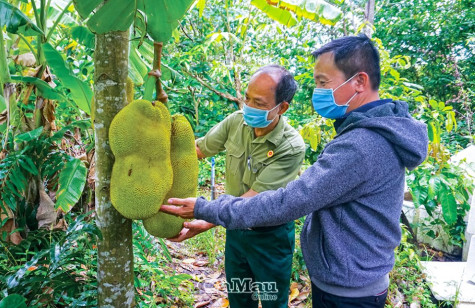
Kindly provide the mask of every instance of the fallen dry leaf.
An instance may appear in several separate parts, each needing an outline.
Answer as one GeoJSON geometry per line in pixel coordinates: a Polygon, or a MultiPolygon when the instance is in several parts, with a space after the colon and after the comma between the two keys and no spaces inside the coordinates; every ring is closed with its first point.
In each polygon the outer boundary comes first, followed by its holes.
{"type": "Polygon", "coordinates": [[[297,298],[297,297],[300,293],[298,289],[298,287],[297,283],[292,283],[291,287],[290,288],[290,292],[291,290],[289,297],[289,303],[293,301],[293,300],[297,298]]]}
{"type": "Polygon", "coordinates": [[[195,262],[194,261],[193,265],[200,267],[210,264],[209,263],[208,261],[200,260],[199,260],[195,262]]]}
{"type": "Polygon", "coordinates": [[[192,258],[186,258],[188,259],[184,259],[182,262],[186,264],[192,264],[196,262],[196,260],[192,258]]]}
{"type": "Polygon", "coordinates": [[[220,298],[211,305],[210,308],[224,308],[229,307],[229,300],[225,298],[220,298]]]}
{"type": "Polygon", "coordinates": [[[199,302],[194,305],[194,308],[200,308],[205,306],[209,304],[211,302],[209,301],[205,301],[203,302],[199,302]]]}

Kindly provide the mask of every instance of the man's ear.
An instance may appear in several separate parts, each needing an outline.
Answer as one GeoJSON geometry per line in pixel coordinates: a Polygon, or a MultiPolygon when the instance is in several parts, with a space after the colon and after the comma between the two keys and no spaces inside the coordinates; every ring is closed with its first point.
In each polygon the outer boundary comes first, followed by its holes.
{"type": "Polygon", "coordinates": [[[280,104],[280,109],[278,113],[280,115],[284,114],[288,109],[289,107],[289,103],[285,101],[280,104]]]}
{"type": "Polygon", "coordinates": [[[370,89],[371,89],[371,85],[369,75],[365,72],[361,72],[354,78],[355,80],[355,86],[356,84],[355,90],[358,92],[364,92],[370,89]]]}

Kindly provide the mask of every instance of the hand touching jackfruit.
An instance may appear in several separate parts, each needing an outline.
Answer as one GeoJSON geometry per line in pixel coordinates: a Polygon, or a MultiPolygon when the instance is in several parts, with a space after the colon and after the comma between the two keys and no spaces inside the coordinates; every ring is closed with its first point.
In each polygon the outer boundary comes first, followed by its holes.
{"type": "MultiPolygon", "coordinates": [[[[164,201],[171,197],[185,198],[190,197],[195,197],[197,192],[198,170],[198,164],[193,131],[191,126],[185,117],[181,115],[174,115],[172,118],[171,131],[171,151],[170,153],[173,172],[173,182],[172,187],[165,198],[164,201]]],[[[154,236],[168,238],[173,237],[178,234],[183,227],[184,219],[161,212],[158,213],[144,221],[144,226],[147,231],[154,236]]]]}
{"type": "Polygon", "coordinates": [[[154,104],[145,100],[136,100],[125,107],[116,115],[111,124],[109,132],[110,147],[115,157],[111,178],[111,200],[113,205],[121,215],[130,219],[146,219],[157,213],[166,195],[172,186],[173,174],[170,153],[171,120],[167,109],[160,101],[154,104]]]}

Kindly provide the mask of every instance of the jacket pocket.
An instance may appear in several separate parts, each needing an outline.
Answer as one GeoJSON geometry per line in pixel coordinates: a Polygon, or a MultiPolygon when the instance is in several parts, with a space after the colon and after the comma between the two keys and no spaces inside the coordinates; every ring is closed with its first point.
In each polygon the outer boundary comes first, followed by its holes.
{"type": "Polygon", "coordinates": [[[324,234],[321,230],[320,232],[320,255],[323,262],[327,269],[330,269],[330,267],[325,254],[325,241],[324,234]]]}

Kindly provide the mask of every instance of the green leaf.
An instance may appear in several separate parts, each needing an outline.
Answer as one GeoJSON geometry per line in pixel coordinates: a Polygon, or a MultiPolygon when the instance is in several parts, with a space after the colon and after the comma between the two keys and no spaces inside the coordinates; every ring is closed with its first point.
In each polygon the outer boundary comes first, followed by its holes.
{"type": "Polygon", "coordinates": [[[55,49],[48,43],[42,44],[44,51],[45,57],[54,74],[55,74],[62,83],[64,87],[69,89],[73,100],[79,108],[88,114],[91,112],[90,107],[90,103],[93,96],[93,92],[87,83],[75,77],[71,74],[59,52],[55,49]]]}
{"type": "Polygon", "coordinates": [[[22,296],[18,294],[11,294],[0,301],[0,308],[27,308],[26,302],[25,301],[26,299],[22,296]]]}
{"type": "MultiPolygon", "coordinates": [[[[91,31],[97,34],[101,34],[114,31],[125,31],[129,28],[133,21],[136,8],[135,5],[135,1],[125,0],[108,0],[89,19],[87,23],[88,26],[91,31]]],[[[110,49],[114,49],[112,45],[110,49]]]]}
{"type": "Polygon", "coordinates": [[[6,105],[4,97],[1,94],[0,97],[0,112],[2,112],[6,109],[6,105]]]}
{"type": "Polygon", "coordinates": [[[297,20],[294,18],[290,12],[284,9],[281,9],[268,4],[265,0],[251,0],[251,4],[255,6],[262,11],[267,14],[267,16],[276,21],[288,27],[289,27],[293,26],[297,24],[297,20]]]}
{"type": "Polygon", "coordinates": [[[452,224],[456,222],[457,220],[457,204],[455,198],[451,192],[444,189],[440,190],[440,191],[438,196],[442,207],[442,211],[444,219],[445,220],[447,224],[452,224]]]}
{"type": "Polygon", "coordinates": [[[21,192],[25,190],[26,186],[26,180],[23,174],[20,170],[19,168],[15,168],[11,170],[10,174],[10,178],[17,189],[17,191],[21,193],[21,192]]]}
{"type": "Polygon", "coordinates": [[[30,157],[26,156],[22,156],[21,160],[20,158],[21,163],[21,167],[33,175],[37,175],[38,174],[38,170],[34,163],[33,162],[30,157]]]}
{"type": "Polygon", "coordinates": [[[334,25],[342,16],[341,10],[336,6],[328,3],[322,0],[283,0],[270,4],[264,0],[252,0],[251,3],[267,14],[271,18],[287,26],[292,26],[296,24],[296,21],[290,12],[294,13],[297,17],[301,17],[328,25],[334,25]]]}
{"type": "Polygon", "coordinates": [[[204,9],[206,6],[206,0],[198,0],[197,5],[198,10],[199,8],[199,17],[201,18],[203,14],[204,9]]]}
{"type": "Polygon", "coordinates": [[[144,92],[143,99],[151,101],[153,100],[153,94],[155,87],[156,80],[155,77],[151,76],[147,76],[145,82],[145,87],[144,92]]]}
{"type": "Polygon", "coordinates": [[[71,29],[71,35],[74,40],[76,40],[79,44],[83,45],[88,48],[93,49],[95,46],[95,37],[93,33],[87,28],[83,26],[76,26],[71,29]]]}
{"type": "Polygon", "coordinates": [[[6,31],[10,33],[17,34],[22,34],[26,36],[31,36],[40,35],[44,32],[39,28],[24,14],[17,8],[8,3],[7,3],[2,0],[0,0],[0,29],[3,29],[4,26],[6,26],[6,31]]]}
{"type": "Polygon", "coordinates": [[[28,142],[32,140],[37,139],[41,134],[43,130],[43,127],[40,127],[36,129],[25,133],[15,136],[16,142],[22,142],[20,141],[28,142]]]}
{"type": "Polygon", "coordinates": [[[146,76],[149,70],[142,59],[140,57],[136,49],[133,44],[130,45],[131,49],[129,55],[129,76],[135,84],[140,85],[142,85],[144,82],[143,76],[146,76]]]}
{"type": "Polygon", "coordinates": [[[166,43],[171,37],[173,30],[178,26],[178,22],[188,10],[195,0],[143,0],[144,11],[147,17],[147,28],[148,32],[154,41],[166,43]]]}
{"type": "Polygon", "coordinates": [[[59,188],[57,192],[57,199],[55,208],[61,210],[66,213],[70,211],[72,207],[76,204],[80,197],[82,193],[86,180],[87,173],[87,169],[81,161],[77,159],[75,159],[66,163],[64,167],[59,176],[59,188]]]}
{"type": "Polygon", "coordinates": [[[22,82],[35,85],[37,89],[42,97],[54,100],[58,100],[63,101],[67,99],[63,96],[63,95],[59,93],[47,83],[39,78],[27,76],[22,76],[12,75],[11,77],[12,81],[17,82],[22,82]]]}
{"type": "Polygon", "coordinates": [[[89,15],[97,6],[103,2],[103,0],[73,0],[76,10],[83,19],[86,19],[89,15]]]}
{"type": "Polygon", "coordinates": [[[54,133],[54,135],[49,138],[51,142],[57,142],[61,140],[66,132],[74,130],[74,128],[79,128],[85,130],[91,127],[91,123],[89,119],[83,119],[85,120],[80,120],[73,122],[70,124],[64,127],[58,131],[54,133]]]}

